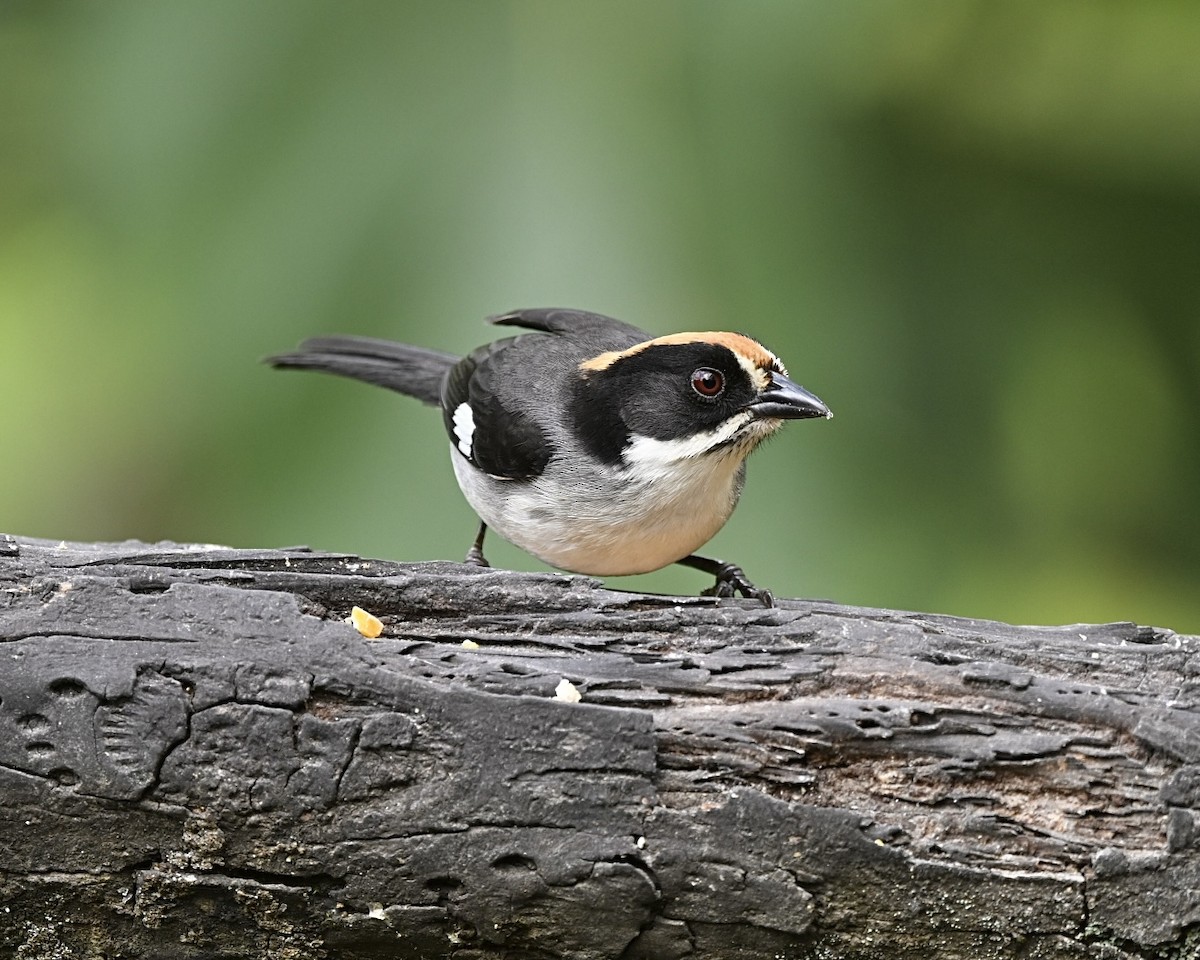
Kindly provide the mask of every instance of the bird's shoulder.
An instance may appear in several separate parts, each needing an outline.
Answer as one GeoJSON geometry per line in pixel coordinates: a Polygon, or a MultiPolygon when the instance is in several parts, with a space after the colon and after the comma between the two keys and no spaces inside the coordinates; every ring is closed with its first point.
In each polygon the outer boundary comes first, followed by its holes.
{"type": "Polygon", "coordinates": [[[640,329],[603,315],[560,308],[522,310],[489,318],[494,324],[524,327],[532,332],[487,343],[461,359],[448,373],[442,387],[441,404],[447,433],[457,449],[482,471],[500,479],[525,480],[540,476],[563,440],[564,422],[573,385],[579,378],[580,364],[605,352],[626,349],[651,337],[640,329]]]}

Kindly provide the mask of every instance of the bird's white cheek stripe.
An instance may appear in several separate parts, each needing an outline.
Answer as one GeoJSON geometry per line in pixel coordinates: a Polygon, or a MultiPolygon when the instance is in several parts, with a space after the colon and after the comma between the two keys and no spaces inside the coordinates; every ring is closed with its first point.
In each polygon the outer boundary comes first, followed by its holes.
{"type": "Polygon", "coordinates": [[[472,410],[467,402],[463,402],[455,410],[453,414],[454,432],[458,448],[466,458],[471,456],[473,436],[475,429],[472,410]]]}
{"type": "Polygon", "coordinates": [[[713,430],[678,439],[663,440],[635,434],[623,452],[623,459],[627,465],[649,466],[672,463],[702,456],[715,447],[728,441],[741,430],[751,417],[748,412],[733,417],[713,430]]]}

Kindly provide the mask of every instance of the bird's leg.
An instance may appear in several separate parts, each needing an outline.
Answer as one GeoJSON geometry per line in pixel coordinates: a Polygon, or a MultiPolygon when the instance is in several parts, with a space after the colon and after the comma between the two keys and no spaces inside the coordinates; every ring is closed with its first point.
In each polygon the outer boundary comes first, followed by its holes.
{"type": "Polygon", "coordinates": [[[481,521],[478,533],[472,546],[467,553],[463,563],[481,567],[489,567],[490,565],[484,557],[482,550],[484,538],[487,530],[487,524],[481,521]]]}
{"type": "Polygon", "coordinates": [[[722,598],[733,597],[737,591],[747,598],[759,600],[766,607],[774,607],[773,595],[768,590],[755,587],[738,565],[696,555],[689,555],[676,562],[715,576],[717,582],[711,587],[703,591],[701,595],[722,598]]]}

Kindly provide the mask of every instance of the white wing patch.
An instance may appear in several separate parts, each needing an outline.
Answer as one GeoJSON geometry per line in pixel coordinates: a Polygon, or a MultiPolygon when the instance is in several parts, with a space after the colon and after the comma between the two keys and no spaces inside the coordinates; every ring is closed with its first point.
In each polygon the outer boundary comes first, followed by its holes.
{"type": "Polygon", "coordinates": [[[470,458],[472,454],[472,444],[475,425],[471,408],[468,402],[463,402],[455,410],[453,414],[454,433],[458,447],[464,456],[470,458]]]}

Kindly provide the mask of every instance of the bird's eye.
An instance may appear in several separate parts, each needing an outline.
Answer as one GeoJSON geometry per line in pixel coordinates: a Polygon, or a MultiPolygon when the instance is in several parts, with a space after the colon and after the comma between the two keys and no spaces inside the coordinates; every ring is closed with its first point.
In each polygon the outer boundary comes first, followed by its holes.
{"type": "Polygon", "coordinates": [[[723,392],[725,384],[723,375],[717,370],[710,368],[698,368],[691,374],[691,385],[697,394],[707,399],[714,399],[723,392]]]}

